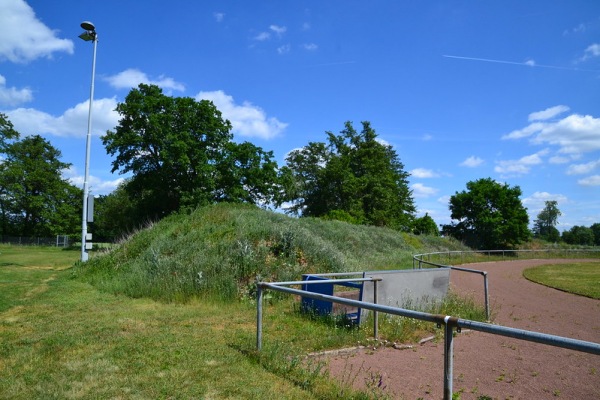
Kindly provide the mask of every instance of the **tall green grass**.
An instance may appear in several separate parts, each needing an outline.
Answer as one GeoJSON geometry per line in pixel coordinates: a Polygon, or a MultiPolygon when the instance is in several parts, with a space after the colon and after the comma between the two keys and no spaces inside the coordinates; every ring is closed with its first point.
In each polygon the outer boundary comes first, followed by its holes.
{"type": "MultiPolygon", "coordinates": [[[[44,252],[24,265],[11,256],[0,271],[0,281],[7,281],[6,302],[0,316],[0,397],[20,399],[43,398],[208,398],[362,399],[387,397],[384,392],[359,393],[328,378],[321,364],[305,360],[306,353],[364,343],[372,334],[371,323],[355,327],[340,324],[335,318],[311,319],[299,314],[296,299],[285,295],[275,301],[265,301],[263,352],[255,352],[256,314],[252,285],[257,274],[268,280],[298,279],[302,273],[411,268],[411,254],[419,252],[465,249],[455,242],[433,237],[417,237],[390,230],[315,219],[297,219],[247,206],[223,204],[200,209],[189,215],[174,215],[139,232],[110,251],[65,270],[73,261],[69,259],[49,267],[38,262],[55,257],[53,252],[44,252]]],[[[436,330],[433,324],[418,324],[410,319],[380,319],[380,337],[392,341],[403,341],[436,330]]],[[[451,297],[441,307],[430,311],[469,318],[478,309],[451,297]]],[[[79,253],[64,252],[75,259],[79,253]]]]}
{"type": "MultiPolygon", "coordinates": [[[[371,398],[335,383],[315,365],[312,369],[303,369],[297,358],[276,358],[277,346],[286,348],[286,354],[297,356],[301,348],[325,335],[329,327],[315,324],[310,330],[317,335],[292,345],[271,341],[264,356],[253,351],[255,314],[252,306],[242,302],[190,302],[185,305],[156,302],[150,299],[136,299],[100,292],[89,285],[69,278],[69,272],[40,269],[36,279],[27,273],[36,267],[24,266],[0,269],[0,281],[10,277],[16,282],[29,284],[30,289],[24,297],[17,292],[14,307],[0,311],[0,399],[193,399],[302,399],[371,398]]],[[[289,332],[293,327],[294,314],[282,316],[271,308],[277,326],[289,332]]],[[[343,332],[338,332],[330,341],[342,340],[343,332]]]]}
{"type": "Polygon", "coordinates": [[[196,210],[190,214],[173,215],[137,233],[106,254],[76,266],[74,274],[104,290],[133,297],[149,297],[157,300],[183,302],[199,297],[215,297],[226,300],[252,296],[256,276],[269,281],[296,280],[304,273],[339,272],[386,269],[404,269],[412,267],[412,254],[416,252],[466,249],[457,242],[435,237],[413,237],[393,230],[311,218],[294,218],[248,205],[219,204],[196,210]]]}

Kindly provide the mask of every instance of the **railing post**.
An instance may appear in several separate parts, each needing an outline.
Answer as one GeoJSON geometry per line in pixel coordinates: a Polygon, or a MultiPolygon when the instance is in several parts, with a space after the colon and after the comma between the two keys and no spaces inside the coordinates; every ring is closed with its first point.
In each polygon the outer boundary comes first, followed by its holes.
{"type": "Polygon", "coordinates": [[[263,300],[263,290],[258,278],[257,279],[257,285],[256,283],[257,291],[257,328],[256,347],[257,351],[261,352],[262,348],[262,334],[263,300]]]}
{"type": "Polygon", "coordinates": [[[447,315],[444,319],[444,396],[444,400],[451,400],[453,392],[453,327],[447,321],[451,318],[447,315]]]}
{"type": "Polygon", "coordinates": [[[486,315],[486,320],[490,322],[490,311],[489,304],[488,283],[488,276],[486,271],[483,271],[482,273],[484,277],[484,296],[486,315]]]}
{"type": "MultiPolygon", "coordinates": [[[[378,340],[378,313],[377,311],[373,311],[374,321],[374,328],[373,326],[374,334],[374,338],[378,340]]],[[[373,282],[374,286],[374,300],[373,298],[374,304],[377,304],[378,298],[377,284],[378,280],[374,280],[373,282]]]]}

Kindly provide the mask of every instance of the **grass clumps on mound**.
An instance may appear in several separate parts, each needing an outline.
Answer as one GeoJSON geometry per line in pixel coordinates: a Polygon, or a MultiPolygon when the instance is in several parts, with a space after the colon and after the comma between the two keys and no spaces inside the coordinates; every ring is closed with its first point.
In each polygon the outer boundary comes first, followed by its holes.
{"type": "Polygon", "coordinates": [[[252,295],[256,275],[268,281],[298,280],[303,273],[340,272],[382,269],[406,269],[412,266],[411,255],[426,248],[435,251],[444,245],[459,248],[460,244],[437,238],[429,245],[411,235],[403,234],[393,230],[311,218],[293,218],[247,205],[218,204],[198,209],[190,214],[172,215],[136,233],[107,254],[94,258],[76,268],[76,273],[103,290],[135,297],[148,297],[163,301],[186,301],[192,298],[205,296],[227,300],[252,295]],[[411,237],[410,244],[405,238],[411,237]]]}

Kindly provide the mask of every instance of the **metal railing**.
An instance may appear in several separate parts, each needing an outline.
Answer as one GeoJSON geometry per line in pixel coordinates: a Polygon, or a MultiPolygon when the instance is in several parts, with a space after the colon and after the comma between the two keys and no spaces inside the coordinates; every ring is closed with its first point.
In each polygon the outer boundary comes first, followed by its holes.
{"type": "MultiPolygon", "coordinates": [[[[277,282],[272,283],[257,281],[257,351],[262,350],[263,323],[263,291],[268,290],[273,290],[323,301],[328,301],[353,307],[368,309],[375,313],[380,312],[435,323],[439,326],[444,326],[444,400],[452,400],[453,376],[453,336],[455,328],[459,333],[462,328],[538,343],[579,351],[596,355],[600,355],[600,344],[581,340],[519,329],[462,319],[446,315],[434,314],[354,300],[285,287],[291,285],[302,285],[308,283],[315,284],[334,283],[344,281],[332,279],[332,280],[277,282]]],[[[375,286],[376,282],[370,278],[352,279],[351,281],[361,280],[365,282],[372,280],[375,286]]],[[[374,325],[374,337],[377,333],[377,321],[374,325]]]]}
{"type": "Polygon", "coordinates": [[[414,264],[418,263],[420,269],[423,263],[431,265],[445,265],[432,262],[431,259],[436,257],[440,259],[445,256],[449,265],[453,257],[457,258],[460,257],[460,264],[467,262],[475,262],[482,261],[478,259],[473,260],[465,259],[466,255],[493,257],[498,257],[503,260],[509,259],[513,260],[521,255],[534,256],[529,258],[544,256],[545,258],[554,257],[566,257],[575,255],[578,258],[584,257],[600,258],[600,248],[577,249],[567,248],[548,248],[544,249],[508,250],[467,250],[447,251],[433,252],[413,255],[413,269],[417,268],[414,264]]]}
{"type": "Polygon", "coordinates": [[[484,297],[486,318],[489,321],[491,317],[490,310],[489,294],[488,277],[487,271],[483,271],[471,269],[449,265],[439,264],[427,261],[424,261],[418,258],[429,254],[435,254],[433,253],[428,253],[426,254],[421,254],[413,256],[413,269],[415,269],[415,260],[419,261],[418,262],[418,269],[422,269],[422,264],[425,263],[433,266],[437,268],[448,268],[459,271],[478,274],[483,276],[484,293],[484,297]]]}
{"type": "Polygon", "coordinates": [[[483,276],[484,295],[486,318],[489,321],[491,317],[490,312],[489,291],[487,271],[476,270],[463,267],[457,267],[450,264],[452,256],[460,256],[461,264],[465,264],[465,255],[471,254],[485,256],[489,257],[493,255],[500,256],[503,261],[508,257],[513,260],[515,259],[514,255],[524,254],[529,255],[543,255],[556,254],[564,257],[573,254],[600,257],[600,249],[539,249],[537,250],[484,250],[452,251],[433,252],[429,253],[417,254],[413,256],[413,269],[422,269],[424,264],[439,268],[448,268],[458,271],[478,274],[483,276]],[[441,259],[443,257],[447,258],[448,264],[437,263],[430,260],[436,256],[441,259]]]}

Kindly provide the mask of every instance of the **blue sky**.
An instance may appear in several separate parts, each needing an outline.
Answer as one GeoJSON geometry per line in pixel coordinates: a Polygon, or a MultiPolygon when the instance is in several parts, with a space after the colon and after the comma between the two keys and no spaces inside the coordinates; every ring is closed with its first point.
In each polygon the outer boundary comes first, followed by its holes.
{"type": "Polygon", "coordinates": [[[93,45],[78,38],[81,21],[93,21],[98,33],[90,181],[92,194],[109,194],[124,176],[111,173],[111,158],[107,156],[99,137],[118,123],[115,106],[139,83],[155,83],[168,95],[210,99],[232,123],[236,141],[250,141],[273,153],[281,166],[287,153],[312,141],[326,141],[325,131],[340,132],[344,122],[370,121],[381,139],[394,147],[408,172],[419,216],[429,213],[437,223],[449,223],[448,197],[466,189],[466,182],[487,177],[521,188],[532,223],[547,200],[557,200],[561,212],[558,229],[600,222],[600,2],[585,0],[479,2],[475,1],[196,1],[118,0],[88,1],[0,0],[0,109],[23,135],[40,134],[62,151],[63,160],[73,165],[63,176],[82,187],[93,45]]]}

